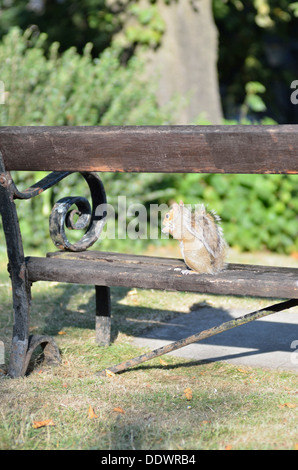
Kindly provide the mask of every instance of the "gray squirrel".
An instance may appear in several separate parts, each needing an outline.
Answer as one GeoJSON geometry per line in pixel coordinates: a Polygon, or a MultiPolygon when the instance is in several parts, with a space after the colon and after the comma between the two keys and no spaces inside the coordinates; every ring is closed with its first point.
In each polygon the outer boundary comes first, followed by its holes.
{"type": "Polygon", "coordinates": [[[199,273],[205,273],[214,274],[224,269],[227,245],[224,239],[222,228],[219,224],[221,220],[214,211],[208,211],[203,204],[197,205],[194,211],[190,210],[181,200],[179,204],[174,203],[171,208],[166,214],[163,221],[163,233],[168,233],[179,241],[181,252],[186,265],[192,271],[186,270],[181,271],[184,274],[199,273]]]}

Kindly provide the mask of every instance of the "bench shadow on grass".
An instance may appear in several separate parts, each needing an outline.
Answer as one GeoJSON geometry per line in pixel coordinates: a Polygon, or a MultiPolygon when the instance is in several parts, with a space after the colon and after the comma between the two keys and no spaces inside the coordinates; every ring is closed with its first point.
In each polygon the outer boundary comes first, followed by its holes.
{"type": "MultiPolygon", "coordinates": [[[[112,316],[112,328],[111,335],[113,343],[120,332],[145,339],[155,339],[173,342],[187,337],[203,330],[217,326],[234,318],[227,310],[199,304],[193,304],[190,313],[176,311],[153,309],[146,307],[135,306],[121,304],[120,301],[125,298],[130,289],[126,288],[111,288],[112,316]],[[155,325],[158,318],[158,326],[155,325]],[[151,321],[153,315],[155,320],[151,321]]],[[[210,345],[220,347],[226,353],[198,360],[193,359],[188,362],[174,365],[169,364],[167,368],[185,367],[207,363],[251,356],[276,351],[290,351],[291,342],[298,339],[298,325],[269,320],[265,321],[255,321],[227,331],[201,341],[200,344],[210,345]],[[227,348],[238,348],[233,351],[227,348]]],[[[95,296],[90,294],[95,288],[91,286],[64,285],[60,283],[61,294],[53,299],[53,307],[45,319],[44,333],[54,336],[63,328],[72,327],[95,330],[95,296]],[[75,308],[71,308],[71,301],[74,295],[81,293],[87,293],[88,301],[77,304],[75,308]]],[[[148,363],[133,367],[141,369],[159,368],[159,366],[148,363]]]]}

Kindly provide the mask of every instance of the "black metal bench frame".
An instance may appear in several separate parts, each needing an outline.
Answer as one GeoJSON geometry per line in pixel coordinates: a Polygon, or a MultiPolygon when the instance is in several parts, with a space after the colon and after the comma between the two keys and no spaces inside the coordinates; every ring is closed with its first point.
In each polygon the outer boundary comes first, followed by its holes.
{"type": "Polygon", "coordinates": [[[298,305],[298,269],[230,264],[218,275],[202,275],[184,276],[174,268],[185,266],[182,260],[110,253],[88,250],[98,238],[105,222],[105,214],[99,216],[96,209],[106,202],[104,187],[96,172],[111,171],[147,172],[256,173],[298,173],[298,126],[187,126],[133,127],[21,127],[0,128],[0,209],[6,241],[13,295],[14,321],[12,344],[8,373],[12,377],[25,376],[32,353],[41,344],[48,362],[60,362],[60,353],[54,341],[50,336],[29,336],[31,292],[32,283],[39,280],[95,285],[96,305],[96,339],[99,344],[110,344],[110,286],[122,286],[187,291],[228,295],[257,296],[269,298],[288,299],[283,302],[252,313],[141,356],[109,368],[113,372],[118,372],[162,354],[264,316],[298,305]],[[50,233],[58,251],[43,257],[25,257],[23,247],[16,207],[14,200],[35,197],[65,178],[73,172],[80,172],[89,185],[92,202],[92,209],[87,200],[81,197],[66,197],[55,203],[50,219],[50,233]],[[52,171],[48,176],[30,188],[22,192],[16,187],[11,176],[11,170],[52,171]],[[75,229],[86,229],[86,233],[79,242],[72,244],[66,239],[64,224],[75,229]],[[76,204],[80,218],[74,223],[71,207],[76,204]]]}

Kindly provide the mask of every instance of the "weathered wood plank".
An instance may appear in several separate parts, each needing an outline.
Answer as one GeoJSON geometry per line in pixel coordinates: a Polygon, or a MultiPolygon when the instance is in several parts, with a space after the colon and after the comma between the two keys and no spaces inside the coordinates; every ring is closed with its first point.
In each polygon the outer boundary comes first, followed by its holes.
{"type": "Polygon", "coordinates": [[[191,172],[216,173],[298,173],[298,125],[277,125],[275,126],[164,126],[80,127],[52,127],[46,126],[0,127],[0,150],[3,154],[6,170],[66,171],[165,172],[187,173],[191,172]]]}
{"type": "Polygon", "coordinates": [[[183,275],[178,271],[174,271],[175,267],[185,268],[183,261],[178,259],[174,259],[147,257],[152,259],[133,263],[130,256],[126,262],[124,257],[120,260],[109,258],[105,253],[102,258],[93,256],[93,260],[88,259],[70,258],[54,256],[45,258],[30,257],[26,260],[29,278],[32,282],[40,280],[107,286],[118,286],[159,289],[230,295],[254,296],[278,298],[298,298],[298,269],[292,268],[274,268],[263,266],[238,265],[236,264],[228,265],[227,269],[216,275],[183,275]]]}
{"type": "MultiPolygon", "coordinates": [[[[87,250],[83,252],[74,252],[56,251],[47,253],[47,257],[54,258],[96,261],[119,264],[121,263],[130,264],[140,264],[143,266],[148,265],[161,267],[162,266],[170,268],[177,268],[175,267],[185,268],[184,262],[181,258],[161,257],[113,252],[104,252],[97,250],[87,250]]],[[[245,264],[238,264],[228,263],[226,270],[245,270],[258,273],[280,273],[284,274],[293,272],[293,268],[288,267],[268,266],[245,264]]]]}

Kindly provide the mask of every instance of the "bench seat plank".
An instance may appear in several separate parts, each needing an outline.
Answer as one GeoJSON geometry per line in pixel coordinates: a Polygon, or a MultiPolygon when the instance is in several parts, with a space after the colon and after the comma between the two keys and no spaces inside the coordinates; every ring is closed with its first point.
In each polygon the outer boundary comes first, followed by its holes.
{"type": "Polygon", "coordinates": [[[228,264],[225,270],[216,275],[196,274],[183,275],[174,268],[186,269],[182,259],[130,255],[115,253],[108,253],[97,251],[87,251],[78,253],[68,253],[64,252],[48,253],[47,258],[31,257],[26,258],[26,262],[30,281],[51,281],[93,285],[133,287],[183,291],[227,295],[262,297],[283,299],[298,298],[298,268],[291,268],[273,267],[254,265],[228,264]]]}

